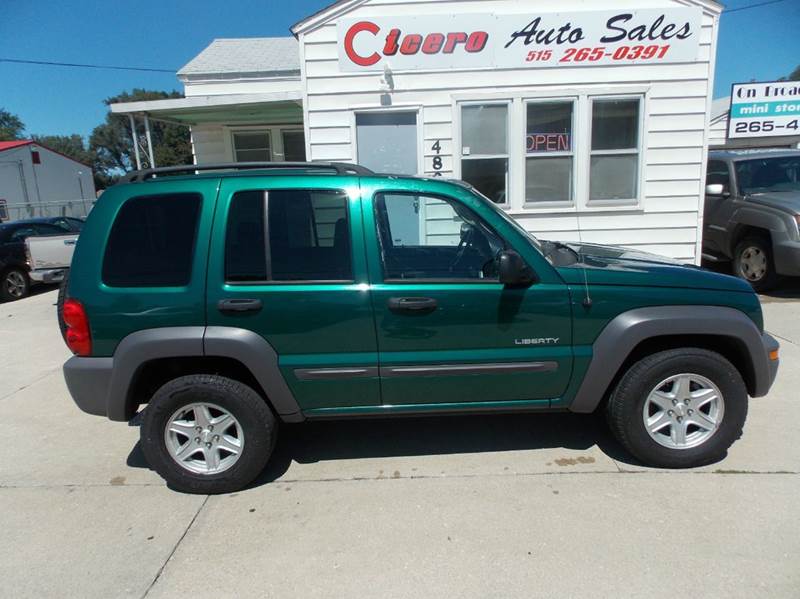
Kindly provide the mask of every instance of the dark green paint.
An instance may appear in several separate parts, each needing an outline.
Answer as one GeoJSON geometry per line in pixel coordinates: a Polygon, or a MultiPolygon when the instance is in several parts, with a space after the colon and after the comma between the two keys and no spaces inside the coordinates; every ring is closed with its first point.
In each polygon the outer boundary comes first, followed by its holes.
{"type": "Polygon", "coordinates": [[[111,356],[123,337],[142,329],[172,326],[229,326],[249,329],[264,337],[278,353],[281,372],[302,409],[310,416],[363,415],[466,409],[533,409],[565,407],[576,393],[591,360],[593,342],[610,320],[624,311],[651,305],[709,305],[739,308],[762,329],[763,321],[757,296],[740,280],[688,266],[667,264],[641,257],[632,258],[612,248],[583,246],[581,263],[568,267],[553,268],[527,234],[497,208],[463,186],[440,180],[381,177],[332,176],[307,173],[249,171],[232,175],[209,174],[168,178],[112,187],[98,201],[78,242],[70,282],[70,295],[83,302],[89,314],[96,356],[111,356]],[[229,201],[238,190],[338,189],[348,194],[354,270],[353,282],[330,284],[227,284],[224,280],[224,241],[229,201]],[[447,196],[466,205],[487,221],[534,270],[538,281],[526,289],[511,289],[494,282],[444,283],[384,282],[373,213],[372,197],[383,190],[447,196]],[[103,253],[111,225],[122,204],[131,197],[180,192],[199,192],[203,199],[191,281],[183,288],[108,288],[100,280],[103,253]],[[544,372],[381,377],[300,381],[293,373],[298,368],[369,367],[422,364],[477,364],[521,361],[555,361],[557,369],[544,372]],[[438,309],[427,315],[397,315],[386,308],[388,298],[398,296],[423,296],[437,299],[438,309]],[[219,313],[217,301],[234,298],[258,298],[264,303],[261,312],[234,315],[219,313]],[[523,339],[558,339],[545,344],[524,344],[523,339]],[[592,307],[584,306],[588,294],[592,307]]]}

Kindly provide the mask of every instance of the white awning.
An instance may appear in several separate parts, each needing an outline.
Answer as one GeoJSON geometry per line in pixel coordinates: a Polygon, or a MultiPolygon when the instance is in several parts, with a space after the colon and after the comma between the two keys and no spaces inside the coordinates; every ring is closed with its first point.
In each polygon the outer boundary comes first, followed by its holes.
{"type": "Polygon", "coordinates": [[[148,115],[151,119],[183,123],[187,125],[212,122],[232,123],[253,121],[274,122],[302,122],[302,92],[297,90],[262,93],[191,96],[182,98],[110,104],[111,113],[121,114],[148,115]]]}

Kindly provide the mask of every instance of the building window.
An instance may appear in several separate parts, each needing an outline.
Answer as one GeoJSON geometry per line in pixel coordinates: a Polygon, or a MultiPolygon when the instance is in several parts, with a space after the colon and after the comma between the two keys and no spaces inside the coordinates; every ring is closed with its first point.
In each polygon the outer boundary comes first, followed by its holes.
{"type": "Polygon", "coordinates": [[[611,201],[624,200],[631,201],[638,197],[640,126],[640,100],[636,98],[604,98],[591,100],[591,136],[589,201],[611,201]]]}
{"type": "Polygon", "coordinates": [[[306,161],[305,143],[304,132],[301,130],[283,130],[281,134],[283,145],[283,150],[284,160],[288,162],[302,162],[306,161]]]}
{"type": "Polygon", "coordinates": [[[526,108],[526,126],[525,149],[526,154],[525,197],[526,203],[548,202],[572,202],[574,198],[574,161],[573,130],[574,100],[566,101],[544,101],[528,102],[526,108]]]}
{"type": "Polygon", "coordinates": [[[114,287],[176,287],[188,285],[191,279],[192,265],[202,200],[201,195],[185,193],[135,197],[125,202],[120,209],[112,227],[106,247],[102,270],[102,280],[106,285],[114,287]]]}
{"type": "Polygon", "coordinates": [[[507,102],[502,104],[491,104],[463,105],[461,109],[461,178],[474,186],[487,197],[498,204],[506,204],[508,199],[509,154],[508,149],[508,120],[509,106],[507,102]]]}
{"type": "Polygon", "coordinates": [[[233,143],[234,157],[236,162],[267,162],[272,160],[272,150],[270,132],[265,130],[263,131],[237,131],[233,133],[233,143]]]}
{"type": "Polygon", "coordinates": [[[348,202],[345,192],[330,190],[297,190],[257,190],[237,192],[231,200],[226,227],[225,275],[228,282],[244,282],[353,281],[349,225],[347,211],[348,202]]]}

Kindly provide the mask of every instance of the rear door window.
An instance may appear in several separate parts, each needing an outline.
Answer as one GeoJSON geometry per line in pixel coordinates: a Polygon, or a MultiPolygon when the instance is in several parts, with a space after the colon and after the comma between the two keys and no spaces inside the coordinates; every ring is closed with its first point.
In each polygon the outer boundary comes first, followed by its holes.
{"type": "Polygon", "coordinates": [[[114,287],[178,287],[188,285],[190,279],[202,199],[200,194],[185,193],[135,197],[125,202],[118,212],[107,243],[103,264],[102,279],[105,284],[114,287]]]}
{"type": "Polygon", "coordinates": [[[227,282],[290,282],[299,281],[336,282],[353,281],[352,260],[346,193],[336,190],[258,190],[237,192],[231,200],[227,222],[225,270],[227,282]]]}

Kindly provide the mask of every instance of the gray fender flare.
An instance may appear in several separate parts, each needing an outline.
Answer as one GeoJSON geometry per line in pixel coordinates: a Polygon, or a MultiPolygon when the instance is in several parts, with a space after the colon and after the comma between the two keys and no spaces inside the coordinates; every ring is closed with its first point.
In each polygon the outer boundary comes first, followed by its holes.
{"type": "Polygon", "coordinates": [[[747,206],[737,209],[731,220],[733,225],[732,232],[728,239],[730,256],[733,256],[741,229],[749,227],[756,227],[770,232],[774,243],[788,236],[788,227],[792,218],[790,214],[779,211],[767,206],[759,205],[755,206],[747,206]]]}
{"type": "MultiPolygon", "coordinates": [[[[595,410],[622,365],[637,345],[650,338],[680,335],[711,335],[723,338],[745,350],[754,382],[751,395],[757,397],[767,394],[776,374],[769,364],[767,346],[774,341],[769,335],[762,335],[753,321],[742,312],[733,308],[713,306],[658,306],[631,310],[618,315],[608,323],[592,345],[593,357],[578,391],[569,408],[572,412],[587,413],[595,410]]],[[[742,378],[748,378],[745,372],[742,378]]]]}
{"type": "Polygon", "coordinates": [[[290,422],[298,422],[304,419],[300,408],[280,371],[277,354],[270,344],[261,336],[250,330],[232,327],[208,326],[205,331],[204,348],[205,355],[232,358],[242,363],[253,375],[267,395],[271,404],[283,421],[290,422]]]}
{"type": "Polygon", "coordinates": [[[142,330],[126,336],[118,345],[113,355],[113,368],[108,390],[107,415],[111,420],[124,421],[130,419],[134,399],[131,395],[131,384],[140,368],[152,360],[167,358],[212,356],[235,359],[248,368],[268,396],[270,403],[284,421],[298,421],[303,419],[300,409],[279,370],[277,353],[264,338],[249,330],[230,327],[201,327],[170,327],[142,330]]]}
{"type": "Polygon", "coordinates": [[[128,421],[132,415],[131,411],[135,409],[131,385],[139,369],[147,362],[161,358],[203,356],[203,335],[206,327],[167,327],[138,331],[123,338],[114,351],[112,371],[107,402],[107,417],[115,421],[128,421]]]}

